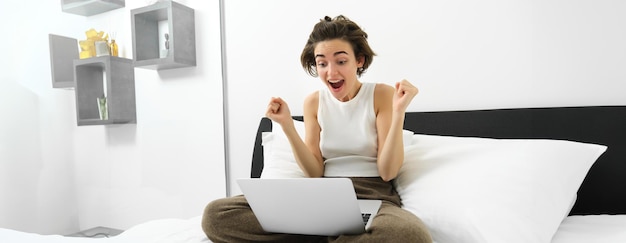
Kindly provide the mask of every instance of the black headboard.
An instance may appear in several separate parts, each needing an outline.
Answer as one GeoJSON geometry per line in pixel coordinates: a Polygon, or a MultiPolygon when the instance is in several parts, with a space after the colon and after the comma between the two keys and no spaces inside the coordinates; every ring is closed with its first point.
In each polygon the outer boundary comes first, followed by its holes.
{"type": "MultiPolygon", "coordinates": [[[[570,215],[609,214],[626,214],[626,106],[591,106],[586,107],[527,108],[486,110],[429,112],[407,112],[405,120],[405,129],[424,134],[458,136],[469,136],[495,138],[534,138],[559,139],[599,144],[608,146],[607,150],[596,162],[592,167],[579,190],[577,201],[570,215]]],[[[259,178],[263,167],[263,152],[261,144],[261,133],[265,131],[271,131],[271,121],[266,118],[262,118],[257,132],[252,163],[251,177],[259,178]]]]}

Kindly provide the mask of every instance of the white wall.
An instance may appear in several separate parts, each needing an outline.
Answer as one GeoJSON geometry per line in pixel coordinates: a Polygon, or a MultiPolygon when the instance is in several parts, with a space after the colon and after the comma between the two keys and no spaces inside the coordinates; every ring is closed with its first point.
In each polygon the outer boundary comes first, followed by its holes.
{"type": "Polygon", "coordinates": [[[133,225],[156,218],[187,218],[200,215],[207,202],[226,195],[224,173],[223,107],[220,47],[220,14],[218,1],[184,0],[176,1],[195,9],[197,67],[158,71],[139,68],[135,69],[137,112],[137,125],[76,126],[74,91],[53,89],[51,85],[48,40],[49,33],[84,39],[84,32],[90,28],[116,33],[121,56],[132,59],[132,44],[130,14],[131,9],[146,6],[149,0],[128,0],[124,8],[89,17],[63,13],[59,1],[38,1],[36,8],[30,1],[13,1],[4,3],[0,11],[2,29],[7,35],[0,39],[3,53],[10,55],[1,59],[2,69],[0,73],[0,111],[3,115],[0,121],[0,165],[2,178],[0,188],[0,227],[16,229],[31,232],[65,234],[97,226],[104,226],[125,229],[133,225]]]}
{"type": "Polygon", "coordinates": [[[310,1],[269,0],[265,1],[245,0],[225,1],[228,94],[230,178],[232,195],[241,193],[234,180],[249,175],[255,132],[271,95],[286,98],[293,115],[301,115],[304,96],[321,87],[319,79],[307,76],[300,66],[299,55],[314,24],[325,15],[333,16],[343,14],[359,23],[370,36],[370,44],[378,55],[369,70],[360,80],[366,82],[379,82],[391,84],[405,78],[420,87],[420,93],[409,107],[409,111],[452,110],[554,106],[601,105],[626,105],[626,68],[626,2],[618,0],[533,1],[521,0],[502,1],[490,0],[466,1],[461,0],[439,1],[334,1],[330,0],[310,1]]]}
{"type": "Polygon", "coordinates": [[[59,10],[57,5],[53,8],[49,6],[34,8],[31,2],[5,2],[0,10],[2,30],[13,35],[0,38],[0,46],[4,46],[4,58],[0,59],[1,70],[0,75],[0,140],[0,197],[1,227],[33,232],[48,233],[76,231],[79,227],[73,160],[73,139],[71,135],[75,126],[75,121],[73,109],[73,94],[64,90],[53,90],[51,87],[48,50],[48,30],[43,26],[59,26],[61,22],[73,20],[46,13],[50,9],[59,10]]]}
{"type": "Polygon", "coordinates": [[[62,178],[72,176],[67,167],[67,163],[51,160],[44,160],[42,145],[42,137],[39,100],[37,96],[11,79],[3,78],[0,84],[0,96],[2,100],[0,104],[0,114],[3,114],[0,129],[0,199],[0,226],[11,226],[16,229],[27,230],[42,221],[50,220],[49,216],[61,216],[60,223],[77,225],[76,214],[69,207],[76,206],[75,202],[69,204],[65,207],[60,207],[46,215],[37,213],[51,208],[41,204],[43,200],[51,205],[60,206],[66,199],[57,199],[56,196],[68,196],[72,194],[74,187],[72,182],[62,178]],[[46,165],[53,164],[60,167],[64,167],[65,171],[58,171],[46,165]],[[55,175],[49,171],[60,172],[55,175]]]}

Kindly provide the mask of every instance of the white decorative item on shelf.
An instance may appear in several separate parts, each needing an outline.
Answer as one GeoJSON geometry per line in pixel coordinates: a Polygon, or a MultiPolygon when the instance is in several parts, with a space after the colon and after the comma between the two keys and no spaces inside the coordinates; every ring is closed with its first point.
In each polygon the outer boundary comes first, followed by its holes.
{"type": "Polygon", "coordinates": [[[104,41],[96,41],[95,44],[96,52],[96,56],[105,56],[110,55],[108,43],[104,41]]]}
{"type": "Polygon", "coordinates": [[[168,35],[169,29],[168,22],[167,20],[163,20],[158,22],[158,26],[159,46],[160,51],[159,56],[161,58],[165,58],[168,56],[169,48],[169,33],[168,35]]]}

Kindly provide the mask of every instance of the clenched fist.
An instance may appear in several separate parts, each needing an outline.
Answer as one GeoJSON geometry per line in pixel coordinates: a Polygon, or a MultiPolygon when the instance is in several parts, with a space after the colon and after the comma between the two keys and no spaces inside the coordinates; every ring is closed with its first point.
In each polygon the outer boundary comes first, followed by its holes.
{"type": "Polygon", "coordinates": [[[265,116],[282,125],[285,121],[289,121],[292,119],[291,114],[289,108],[287,104],[284,100],[279,97],[272,97],[268,105],[265,116]]]}
{"type": "Polygon", "coordinates": [[[411,102],[414,97],[418,94],[419,90],[413,85],[409,82],[404,79],[403,80],[395,84],[395,93],[393,99],[393,107],[394,111],[405,112],[408,106],[411,102]]]}

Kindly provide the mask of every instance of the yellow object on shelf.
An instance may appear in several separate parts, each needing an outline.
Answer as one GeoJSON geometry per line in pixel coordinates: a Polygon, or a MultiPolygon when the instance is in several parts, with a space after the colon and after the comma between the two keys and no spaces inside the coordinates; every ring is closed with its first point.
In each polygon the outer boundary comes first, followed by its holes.
{"type": "Polygon", "coordinates": [[[92,57],[91,53],[88,51],[81,51],[79,54],[79,58],[82,59],[84,59],[92,57]]]}
{"type": "Polygon", "coordinates": [[[90,58],[91,57],[95,57],[96,55],[95,41],[102,41],[106,42],[108,47],[109,43],[108,40],[109,36],[102,31],[96,31],[95,29],[91,28],[85,32],[86,38],[88,39],[79,41],[79,45],[81,50],[79,55],[80,59],[90,58]]]}
{"type": "Polygon", "coordinates": [[[92,38],[97,37],[98,33],[95,29],[91,28],[92,29],[87,30],[85,33],[87,37],[88,38],[92,38]]]}
{"type": "Polygon", "coordinates": [[[118,54],[118,46],[116,42],[115,43],[115,39],[112,39],[111,41],[110,48],[111,54],[112,56],[116,56],[117,58],[118,54]]]}

